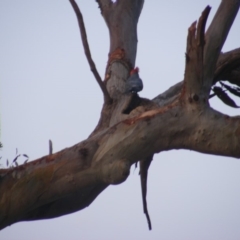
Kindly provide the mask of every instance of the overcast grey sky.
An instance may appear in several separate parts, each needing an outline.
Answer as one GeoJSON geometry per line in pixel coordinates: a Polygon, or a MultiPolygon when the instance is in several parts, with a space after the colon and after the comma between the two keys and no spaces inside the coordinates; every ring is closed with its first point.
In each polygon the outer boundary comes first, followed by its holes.
{"type": "MultiPolygon", "coordinates": [[[[97,124],[103,100],[101,92],[89,69],[83,50],[75,15],[68,1],[26,0],[0,0],[0,40],[1,117],[1,140],[4,145],[1,163],[5,166],[6,159],[14,159],[16,147],[20,153],[29,154],[31,161],[48,153],[48,139],[53,140],[54,152],[73,145],[85,139],[97,124]]],[[[153,229],[150,233],[142,209],[142,204],[138,171],[133,168],[127,181],[118,186],[110,186],[87,208],[79,212],[52,220],[18,223],[6,228],[0,232],[0,240],[84,239],[93,240],[131,239],[196,240],[240,240],[240,163],[238,159],[206,155],[194,152],[181,150],[166,152],[156,155],[150,169],[148,187],[148,203],[153,229]]],[[[184,70],[184,56],[186,45],[187,29],[200,15],[203,9],[208,5],[213,6],[210,16],[211,20],[221,0],[181,1],[177,0],[161,1],[154,0],[145,2],[138,26],[138,50],[136,63],[140,68],[140,73],[144,83],[144,90],[139,94],[143,97],[152,98],[183,78],[184,70]]],[[[109,34],[95,1],[77,0],[84,17],[93,58],[101,75],[104,74],[109,47],[109,34]]],[[[240,16],[235,21],[225,45],[223,51],[231,50],[240,46],[240,16]]],[[[213,99],[210,104],[219,111],[232,115],[239,115],[240,111],[224,106],[218,99],[213,99]]],[[[18,162],[24,162],[23,158],[18,162]]]]}

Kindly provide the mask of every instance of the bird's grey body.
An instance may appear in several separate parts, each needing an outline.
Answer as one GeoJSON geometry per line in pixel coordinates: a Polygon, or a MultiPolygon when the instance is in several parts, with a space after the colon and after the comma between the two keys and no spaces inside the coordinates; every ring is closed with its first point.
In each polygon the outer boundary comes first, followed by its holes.
{"type": "Polygon", "coordinates": [[[139,76],[139,70],[140,69],[137,68],[133,69],[130,73],[130,77],[127,79],[126,84],[126,93],[136,93],[142,90],[143,88],[143,83],[139,76]]]}

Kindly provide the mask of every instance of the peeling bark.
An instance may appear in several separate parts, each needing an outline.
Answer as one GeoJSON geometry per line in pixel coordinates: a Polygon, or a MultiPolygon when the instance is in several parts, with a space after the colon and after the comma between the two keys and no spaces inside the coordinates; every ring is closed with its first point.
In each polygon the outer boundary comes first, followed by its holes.
{"type": "MultiPolygon", "coordinates": [[[[125,82],[129,75],[130,70],[134,67],[137,49],[137,24],[143,5],[143,0],[119,0],[114,3],[108,0],[97,0],[110,32],[110,52],[104,82],[112,102],[104,104],[99,122],[95,129],[87,139],[69,148],[14,168],[0,170],[0,229],[17,222],[51,218],[74,212],[83,209],[91,204],[98,195],[111,184],[119,184],[127,179],[131,165],[142,159],[147,159],[157,153],[168,150],[177,149],[187,149],[210,154],[240,158],[240,116],[230,117],[209,108],[208,99],[210,88],[214,82],[227,77],[230,82],[235,76],[239,77],[239,49],[223,54],[219,54],[239,8],[240,0],[223,0],[206,34],[204,28],[210,8],[204,11],[197,25],[193,24],[190,28],[187,46],[185,75],[184,80],[152,100],[140,98],[137,94],[125,93],[125,82]]],[[[142,171],[147,176],[148,164],[142,171]]],[[[146,188],[143,192],[146,198],[146,188]]]]}

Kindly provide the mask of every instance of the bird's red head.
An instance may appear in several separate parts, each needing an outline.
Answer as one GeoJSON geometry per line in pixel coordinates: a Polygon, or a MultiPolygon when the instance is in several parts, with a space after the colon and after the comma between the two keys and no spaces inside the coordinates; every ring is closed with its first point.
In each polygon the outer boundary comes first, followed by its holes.
{"type": "Polygon", "coordinates": [[[137,67],[133,69],[132,69],[130,73],[130,75],[132,75],[139,72],[139,68],[137,67]]]}

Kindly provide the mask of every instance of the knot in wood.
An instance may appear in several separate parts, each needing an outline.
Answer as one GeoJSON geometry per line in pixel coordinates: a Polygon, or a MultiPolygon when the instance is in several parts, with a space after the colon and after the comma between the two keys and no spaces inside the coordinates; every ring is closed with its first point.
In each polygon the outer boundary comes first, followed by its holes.
{"type": "Polygon", "coordinates": [[[196,94],[193,95],[193,100],[197,102],[199,100],[199,96],[196,94]]]}
{"type": "Polygon", "coordinates": [[[188,99],[191,104],[193,101],[198,102],[199,100],[199,96],[196,94],[192,94],[191,97],[190,95],[188,99]]]}
{"type": "Polygon", "coordinates": [[[113,185],[122,183],[123,182],[126,180],[130,172],[130,166],[131,166],[128,161],[125,160],[127,159],[123,159],[119,160],[114,160],[107,164],[104,164],[102,171],[103,177],[104,182],[105,182],[108,184],[113,184],[113,185]]]}

